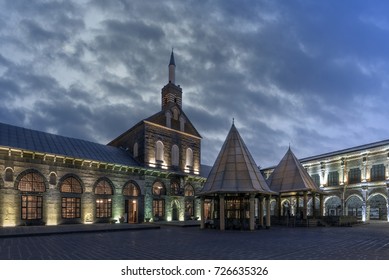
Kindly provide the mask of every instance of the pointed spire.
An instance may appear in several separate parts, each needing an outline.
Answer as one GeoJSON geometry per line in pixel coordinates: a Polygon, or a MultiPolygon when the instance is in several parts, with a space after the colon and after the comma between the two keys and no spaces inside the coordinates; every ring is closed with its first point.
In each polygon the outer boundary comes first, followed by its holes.
{"type": "Polygon", "coordinates": [[[169,83],[171,83],[175,84],[175,69],[176,65],[175,64],[173,48],[172,47],[171,58],[170,56],[169,71],[169,83]]]}
{"type": "Polygon", "coordinates": [[[172,48],[171,57],[170,56],[170,61],[169,65],[174,65],[175,66],[174,54],[173,50],[174,52],[174,48],[172,48]]]}

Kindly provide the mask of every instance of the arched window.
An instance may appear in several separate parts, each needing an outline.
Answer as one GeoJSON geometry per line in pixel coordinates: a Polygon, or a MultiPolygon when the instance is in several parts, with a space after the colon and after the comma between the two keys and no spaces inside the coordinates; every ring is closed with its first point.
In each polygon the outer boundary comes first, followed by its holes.
{"type": "Polygon", "coordinates": [[[50,172],[49,183],[52,185],[56,185],[57,181],[57,177],[55,173],[53,171],[51,174],[50,172]]]}
{"type": "Polygon", "coordinates": [[[113,188],[111,184],[107,180],[103,179],[98,181],[95,187],[95,195],[97,195],[96,202],[96,218],[108,218],[112,217],[112,202],[113,188]]]}
{"type": "Polygon", "coordinates": [[[185,219],[187,220],[191,219],[195,216],[194,201],[194,190],[192,186],[188,184],[189,185],[186,185],[184,190],[185,200],[185,219]]]}
{"type": "Polygon", "coordinates": [[[128,182],[123,188],[123,195],[128,196],[133,196],[135,197],[140,195],[140,191],[138,187],[132,182],[128,182]]]}
{"type": "Polygon", "coordinates": [[[164,159],[164,146],[162,142],[161,141],[157,141],[156,144],[156,162],[158,163],[162,163],[164,159]]]}
{"type": "Polygon", "coordinates": [[[186,124],[185,118],[181,116],[180,119],[180,129],[181,131],[185,131],[185,122],[186,124]]]}
{"type": "Polygon", "coordinates": [[[69,176],[62,180],[60,187],[60,192],[64,194],[61,198],[61,214],[62,218],[67,219],[73,219],[81,217],[81,200],[82,188],[81,183],[79,179],[73,176],[69,176]]]}
{"type": "Polygon", "coordinates": [[[5,171],[5,181],[11,181],[12,183],[13,179],[13,172],[12,168],[7,168],[5,171]]]}
{"type": "Polygon", "coordinates": [[[138,152],[139,154],[138,147],[138,143],[136,142],[133,147],[133,156],[134,158],[138,157],[138,152]]]}
{"type": "Polygon", "coordinates": [[[179,166],[179,150],[178,146],[174,144],[172,147],[172,166],[179,166]]]}
{"type": "Polygon", "coordinates": [[[75,177],[71,176],[70,176],[63,180],[60,187],[60,192],[65,193],[69,193],[80,194],[82,193],[82,189],[80,181],[75,177]]]}
{"type": "Polygon", "coordinates": [[[38,220],[42,219],[43,211],[43,196],[38,194],[46,190],[44,179],[42,175],[37,172],[32,171],[26,173],[19,181],[17,187],[23,193],[21,197],[21,220],[38,220]],[[35,192],[37,194],[31,194],[35,192]]]}
{"type": "Polygon", "coordinates": [[[26,174],[20,179],[20,180],[18,184],[18,189],[23,192],[45,192],[45,190],[46,190],[43,176],[36,172],[30,172],[26,174]]]}
{"type": "Polygon", "coordinates": [[[193,165],[193,152],[191,148],[187,148],[186,153],[186,167],[192,167],[193,165]]]}
{"type": "Polygon", "coordinates": [[[95,194],[100,195],[113,195],[113,190],[111,184],[107,181],[103,179],[98,182],[95,188],[95,194]]]}
{"type": "Polygon", "coordinates": [[[171,128],[171,123],[172,113],[171,115],[170,111],[168,111],[165,113],[166,119],[166,126],[169,128],[171,128]]]}
{"type": "Polygon", "coordinates": [[[155,182],[152,188],[152,192],[155,197],[153,199],[153,217],[154,221],[161,220],[164,218],[165,212],[165,200],[159,196],[166,194],[166,190],[162,183],[160,182],[155,182]]]}
{"type": "Polygon", "coordinates": [[[193,197],[194,195],[194,190],[192,186],[190,185],[186,185],[185,188],[184,195],[187,197],[193,197]]]}
{"type": "Polygon", "coordinates": [[[175,106],[173,109],[173,116],[174,120],[178,120],[179,118],[179,111],[175,106]]]}
{"type": "Polygon", "coordinates": [[[171,195],[176,196],[181,194],[180,187],[179,183],[175,182],[172,182],[171,185],[171,195]]]}
{"type": "Polygon", "coordinates": [[[158,196],[162,195],[166,195],[166,190],[162,183],[160,182],[156,182],[153,184],[152,191],[153,195],[158,196]]]}

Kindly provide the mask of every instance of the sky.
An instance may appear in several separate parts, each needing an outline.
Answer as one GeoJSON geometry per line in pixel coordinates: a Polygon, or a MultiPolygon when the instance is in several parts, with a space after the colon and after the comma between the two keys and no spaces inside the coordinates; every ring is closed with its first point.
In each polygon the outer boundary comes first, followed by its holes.
{"type": "Polygon", "coordinates": [[[161,110],[161,89],[168,81],[168,64],[173,46],[176,66],[176,83],[183,88],[183,110],[202,136],[202,164],[213,165],[234,119],[237,128],[257,164],[263,168],[276,165],[290,146],[298,159],[378,141],[389,139],[389,91],[389,1],[330,0],[326,1],[228,0],[191,1],[97,0],[58,1],[0,0],[0,122],[105,144],[137,123],[161,110]]]}

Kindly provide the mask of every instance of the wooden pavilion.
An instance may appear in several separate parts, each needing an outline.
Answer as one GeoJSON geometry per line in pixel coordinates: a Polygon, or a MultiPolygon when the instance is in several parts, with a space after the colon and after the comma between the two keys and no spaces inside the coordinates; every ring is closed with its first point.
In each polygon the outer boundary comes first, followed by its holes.
{"type": "Polygon", "coordinates": [[[295,156],[290,147],[280,162],[270,176],[267,182],[271,190],[279,193],[277,200],[277,217],[288,216],[298,217],[305,220],[306,220],[308,215],[308,201],[310,198],[311,206],[310,216],[314,218],[318,216],[323,216],[323,192],[308,173],[295,156]]]}
{"type": "Polygon", "coordinates": [[[264,201],[266,204],[266,228],[270,228],[270,204],[271,196],[278,193],[271,191],[234,124],[233,124],[230,130],[218,156],[205,183],[203,188],[198,195],[201,197],[201,229],[207,226],[211,226],[221,230],[230,229],[246,229],[253,230],[256,228],[264,226],[264,201]]]}

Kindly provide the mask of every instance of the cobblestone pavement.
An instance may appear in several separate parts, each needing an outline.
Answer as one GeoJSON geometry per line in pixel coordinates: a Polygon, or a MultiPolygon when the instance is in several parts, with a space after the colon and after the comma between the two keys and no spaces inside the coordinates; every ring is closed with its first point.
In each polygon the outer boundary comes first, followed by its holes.
{"type": "Polygon", "coordinates": [[[0,237],[0,259],[5,260],[69,260],[124,260],[128,259],[147,260],[157,259],[176,260],[182,259],[189,260],[223,259],[302,260],[319,260],[323,259],[332,260],[340,259],[345,260],[377,259],[389,260],[389,223],[382,222],[348,227],[287,228],[283,227],[273,227],[268,230],[258,230],[253,232],[233,231],[201,230],[197,227],[181,227],[163,226],[159,229],[119,231],[109,231],[43,235],[12,237],[0,237]]]}

